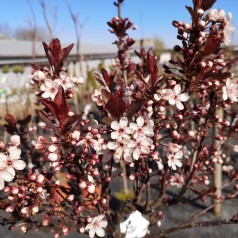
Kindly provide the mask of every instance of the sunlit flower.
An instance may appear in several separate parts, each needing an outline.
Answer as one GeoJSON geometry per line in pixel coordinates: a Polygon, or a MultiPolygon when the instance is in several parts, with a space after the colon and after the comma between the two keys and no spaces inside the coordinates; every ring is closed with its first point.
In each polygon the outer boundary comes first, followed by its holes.
{"type": "Polygon", "coordinates": [[[15,176],[15,169],[18,170],[22,170],[26,167],[26,163],[22,160],[20,160],[21,150],[16,148],[17,147],[9,147],[8,150],[8,155],[1,153],[0,154],[0,168],[6,168],[8,172],[14,176],[15,176]]]}
{"type": "Polygon", "coordinates": [[[184,109],[184,105],[180,102],[184,102],[188,100],[189,99],[189,95],[186,93],[182,93],[181,95],[181,87],[178,83],[177,86],[176,84],[173,90],[173,94],[170,95],[168,99],[169,104],[173,105],[177,105],[176,106],[179,110],[183,110],[184,109]]]}
{"type": "Polygon", "coordinates": [[[59,84],[63,87],[65,91],[68,89],[73,87],[73,82],[72,84],[71,79],[65,72],[61,72],[59,76],[59,79],[57,80],[59,84]]]}
{"type": "Polygon", "coordinates": [[[95,233],[98,237],[104,237],[105,235],[104,227],[105,229],[107,226],[107,221],[102,219],[104,219],[105,215],[102,214],[102,215],[97,216],[93,218],[92,219],[90,223],[85,227],[85,230],[89,230],[89,236],[90,238],[94,238],[95,237],[95,233]]]}
{"type": "Polygon", "coordinates": [[[42,84],[40,88],[43,92],[43,94],[41,96],[44,98],[51,98],[53,101],[58,91],[60,84],[61,83],[57,80],[52,81],[51,79],[46,79],[44,84],[42,84]]]}

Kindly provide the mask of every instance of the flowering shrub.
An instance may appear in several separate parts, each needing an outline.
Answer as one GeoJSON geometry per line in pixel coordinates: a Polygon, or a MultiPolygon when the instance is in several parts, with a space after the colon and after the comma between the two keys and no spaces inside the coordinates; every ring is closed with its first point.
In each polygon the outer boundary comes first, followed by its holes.
{"type": "MultiPolygon", "coordinates": [[[[62,48],[58,39],[53,39],[49,45],[43,44],[50,66],[42,68],[34,66],[31,83],[42,108],[35,111],[46,133],[38,136],[37,141],[32,141],[31,136],[36,131],[30,129],[31,116],[17,121],[11,113],[6,115],[6,129],[11,136],[8,145],[0,143],[0,169],[1,209],[10,215],[2,218],[1,225],[10,225],[10,230],[20,226],[23,232],[33,229],[37,231],[44,227],[49,227],[56,237],[67,235],[72,231],[89,234],[90,238],[97,237],[125,237],[129,238],[146,236],[151,226],[157,224],[156,238],[183,229],[198,227],[237,223],[238,215],[234,214],[225,220],[194,222],[195,218],[204,213],[207,209],[185,220],[181,219],[181,223],[174,227],[163,229],[163,215],[161,210],[164,206],[201,201],[205,203],[210,197],[214,202],[209,209],[226,200],[238,198],[237,173],[232,165],[228,163],[229,149],[226,141],[238,131],[236,104],[238,97],[237,82],[230,70],[237,59],[226,59],[223,44],[230,43],[230,36],[234,29],[231,22],[232,15],[221,10],[211,9],[215,0],[193,0],[193,7],[186,7],[191,15],[192,24],[174,20],[172,25],[178,29],[178,37],[182,46],[176,45],[174,49],[178,56],[163,66],[164,72],[159,74],[158,59],[151,50],[147,51],[143,49],[134,52],[140,58],[140,63],[136,64],[127,56],[134,42],[128,35],[128,29],[137,29],[130,20],[119,16],[108,22],[111,31],[118,39],[114,42],[118,49],[118,54],[110,71],[102,69],[100,74],[94,74],[99,86],[92,95],[92,101],[96,103],[100,119],[91,118],[84,114],[73,113],[73,107],[70,103],[75,85],[83,83],[83,79],[70,76],[64,66],[64,62],[73,46],[62,48]],[[221,188],[229,186],[230,189],[220,195],[213,183],[214,166],[222,165],[227,182],[221,188]],[[124,190],[115,192],[113,188],[119,177],[124,186],[124,190]],[[221,111],[225,111],[226,119],[221,118],[221,111]],[[172,195],[166,195],[172,189],[172,195]],[[156,193],[152,192],[157,187],[156,193]]],[[[119,0],[116,4],[119,10],[123,1],[119,0]]],[[[233,152],[237,153],[236,145],[233,152]]]]}

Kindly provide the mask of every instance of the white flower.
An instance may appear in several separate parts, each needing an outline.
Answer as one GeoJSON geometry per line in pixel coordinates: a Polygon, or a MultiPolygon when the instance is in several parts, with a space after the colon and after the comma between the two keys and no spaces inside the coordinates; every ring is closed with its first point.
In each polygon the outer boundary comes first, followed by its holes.
{"type": "Polygon", "coordinates": [[[223,95],[223,100],[225,101],[229,98],[230,98],[232,102],[237,102],[238,100],[238,86],[237,82],[228,78],[226,81],[226,85],[222,87],[223,95]]]}
{"type": "Polygon", "coordinates": [[[73,87],[73,83],[71,81],[70,76],[69,78],[65,72],[61,72],[59,76],[59,79],[57,80],[62,87],[63,87],[65,91],[68,89],[73,87]]]}
{"type": "Polygon", "coordinates": [[[134,138],[137,138],[139,136],[143,136],[145,135],[152,136],[154,135],[153,128],[153,124],[151,124],[149,126],[149,123],[151,123],[152,120],[146,119],[148,120],[148,126],[145,126],[145,121],[143,116],[139,116],[136,120],[136,123],[130,123],[130,127],[133,131],[134,129],[134,138]]]}
{"type": "Polygon", "coordinates": [[[44,98],[51,98],[53,101],[58,91],[60,84],[61,83],[57,80],[52,81],[51,79],[46,79],[44,84],[41,85],[40,89],[44,92],[41,96],[44,98]]]}
{"type": "Polygon", "coordinates": [[[106,216],[102,214],[102,215],[97,216],[93,218],[92,219],[90,223],[85,227],[85,230],[89,230],[89,237],[91,238],[95,237],[95,233],[98,237],[103,237],[105,236],[105,232],[103,228],[106,228],[107,225],[107,221],[102,219],[106,216]]]}
{"type": "Polygon", "coordinates": [[[118,139],[118,140],[114,142],[115,141],[108,142],[107,147],[108,149],[113,150],[115,151],[113,157],[115,161],[115,162],[119,162],[122,157],[125,161],[130,162],[132,161],[131,154],[131,149],[128,147],[130,140],[126,138],[122,138],[124,139],[118,139]]]}
{"type": "Polygon", "coordinates": [[[21,150],[16,148],[17,147],[9,147],[8,150],[8,155],[6,155],[2,153],[0,153],[0,168],[6,168],[9,173],[13,175],[13,178],[15,175],[15,171],[14,169],[18,170],[22,170],[26,167],[26,163],[22,160],[20,160],[21,150]]]}
{"type": "Polygon", "coordinates": [[[144,218],[140,212],[136,210],[137,211],[135,211],[128,215],[127,216],[124,222],[120,223],[120,232],[125,235],[125,238],[142,238],[146,236],[148,232],[148,228],[149,224],[150,224],[148,220],[144,218]]]}
{"type": "Polygon", "coordinates": [[[170,97],[168,101],[169,101],[169,104],[174,105],[176,104],[176,106],[179,110],[183,110],[184,108],[183,104],[180,102],[184,102],[188,100],[189,99],[189,95],[186,93],[182,93],[181,95],[181,87],[178,83],[177,86],[176,84],[173,90],[173,95],[170,95],[170,97]]]}
{"type": "Polygon", "coordinates": [[[182,156],[183,155],[181,151],[178,152],[174,154],[169,154],[168,157],[168,165],[170,168],[171,166],[173,170],[176,170],[176,166],[178,167],[182,167],[182,164],[180,160],[182,156]]]}
{"type": "Polygon", "coordinates": [[[111,124],[111,128],[114,130],[111,134],[111,138],[114,139],[125,138],[129,138],[131,137],[127,134],[131,134],[133,133],[133,129],[129,127],[128,126],[128,119],[126,117],[122,117],[119,122],[119,124],[117,121],[113,121],[111,124]]]}
{"type": "Polygon", "coordinates": [[[177,186],[175,187],[181,188],[184,183],[184,179],[182,175],[180,175],[177,173],[176,173],[170,177],[170,184],[173,186],[177,186]]]}
{"type": "Polygon", "coordinates": [[[137,137],[135,141],[130,141],[128,145],[128,146],[132,148],[132,153],[133,159],[137,160],[139,159],[141,154],[148,154],[150,153],[150,149],[149,146],[153,144],[153,141],[151,139],[144,136],[139,136],[141,137],[137,137]]]}
{"type": "Polygon", "coordinates": [[[5,167],[1,168],[0,169],[0,190],[1,190],[3,189],[5,185],[5,181],[7,182],[11,182],[13,180],[14,176],[13,174],[12,176],[12,174],[8,172],[6,167],[4,168],[5,167]]]}

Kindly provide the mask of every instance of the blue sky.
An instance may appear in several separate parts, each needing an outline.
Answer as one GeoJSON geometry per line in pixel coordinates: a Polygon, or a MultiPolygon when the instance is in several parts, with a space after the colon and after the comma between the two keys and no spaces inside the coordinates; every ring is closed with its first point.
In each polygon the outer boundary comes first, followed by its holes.
{"type": "MultiPolygon", "coordinates": [[[[182,20],[185,22],[190,22],[190,17],[184,6],[187,5],[191,5],[192,0],[126,0],[122,9],[122,17],[129,17],[138,27],[138,31],[131,31],[131,36],[136,39],[143,37],[148,38],[158,37],[164,41],[167,48],[171,48],[177,42],[176,37],[176,29],[170,24],[174,20],[182,20]]],[[[109,33],[107,24],[105,23],[117,14],[116,8],[113,5],[113,0],[71,0],[71,4],[74,12],[78,13],[82,22],[87,18],[87,22],[84,28],[82,38],[82,43],[95,44],[99,44],[110,45],[114,38],[111,33],[109,33]]],[[[27,21],[32,18],[31,12],[27,0],[2,0],[0,7],[1,11],[0,16],[0,24],[7,23],[10,27],[15,28],[21,26],[28,26],[27,21]]],[[[57,5],[58,11],[58,18],[54,34],[64,42],[75,42],[75,37],[73,25],[67,7],[66,0],[45,0],[49,7],[48,15],[51,19],[51,12],[57,5]]],[[[214,7],[219,9],[223,9],[227,12],[233,12],[233,22],[238,32],[238,4],[237,0],[218,0],[214,7]]],[[[31,0],[37,19],[37,25],[45,28],[45,24],[41,8],[38,0],[31,0]]],[[[238,33],[235,33],[233,37],[233,43],[238,45],[238,33]]]]}

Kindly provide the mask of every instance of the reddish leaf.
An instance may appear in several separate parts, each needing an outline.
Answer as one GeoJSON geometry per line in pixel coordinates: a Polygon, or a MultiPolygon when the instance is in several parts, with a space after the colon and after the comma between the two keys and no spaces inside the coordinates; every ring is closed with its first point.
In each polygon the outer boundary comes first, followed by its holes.
{"type": "Polygon", "coordinates": [[[130,118],[137,112],[138,112],[145,102],[147,100],[143,99],[138,99],[140,100],[134,101],[132,102],[127,113],[128,118],[130,118]]]}
{"type": "Polygon", "coordinates": [[[43,103],[42,104],[46,106],[46,108],[48,108],[57,119],[57,109],[55,103],[51,101],[49,101],[45,99],[41,99],[39,100],[43,103]]]}
{"type": "Polygon", "coordinates": [[[16,125],[17,122],[14,116],[10,114],[7,113],[4,118],[7,123],[12,126],[16,125]]]}
{"type": "Polygon", "coordinates": [[[18,120],[18,123],[22,125],[26,125],[30,123],[31,121],[32,116],[30,115],[28,115],[28,116],[21,120],[18,120]]]}
{"type": "Polygon", "coordinates": [[[62,49],[63,59],[63,60],[66,59],[72,49],[74,45],[73,43],[68,46],[62,49]]]}
{"type": "Polygon", "coordinates": [[[53,130],[53,131],[58,132],[60,131],[60,129],[56,127],[55,126],[51,120],[49,119],[48,115],[47,115],[43,112],[39,110],[36,109],[35,111],[36,113],[39,117],[47,126],[53,130]]]}
{"type": "Polygon", "coordinates": [[[120,96],[119,98],[116,94],[116,96],[113,96],[107,103],[105,107],[106,110],[114,117],[118,119],[120,119],[120,118],[122,115],[126,110],[126,103],[120,96]]]}
{"type": "Polygon", "coordinates": [[[185,6],[189,12],[191,16],[193,21],[194,21],[194,20],[196,17],[196,15],[192,8],[193,7],[185,6]]]}
{"type": "Polygon", "coordinates": [[[206,11],[210,9],[214,4],[216,1],[217,0],[202,0],[201,7],[204,11],[206,11]]]}
{"type": "Polygon", "coordinates": [[[109,76],[107,71],[104,69],[101,70],[101,71],[106,84],[106,85],[110,85],[111,81],[110,76],[109,76]]]}
{"type": "Polygon", "coordinates": [[[63,132],[65,133],[69,132],[70,133],[74,131],[79,125],[81,121],[83,113],[79,114],[81,115],[74,115],[68,119],[67,123],[65,125],[63,132]]]}
{"type": "Polygon", "coordinates": [[[57,117],[60,123],[62,129],[68,116],[69,108],[68,104],[67,104],[64,90],[62,86],[61,85],[54,99],[54,102],[56,106],[57,110],[57,117]]]}
{"type": "Polygon", "coordinates": [[[106,90],[105,89],[101,89],[102,98],[105,103],[107,103],[110,98],[111,98],[111,94],[106,90]]]}

